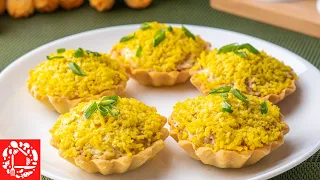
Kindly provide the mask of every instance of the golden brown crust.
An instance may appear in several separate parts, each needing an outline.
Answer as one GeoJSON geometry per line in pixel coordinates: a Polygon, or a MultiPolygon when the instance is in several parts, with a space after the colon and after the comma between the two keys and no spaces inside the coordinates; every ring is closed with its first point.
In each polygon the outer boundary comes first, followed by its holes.
{"type": "Polygon", "coordinates": [[[33,0],[34,7],[38,10],[36,11],[43,12],[51,12],[58,8],[59,4],[59,0],[33,0]]]}
{"type": "Polygon", "coordinates": [[[0,0],[0,15],[4,13],[6,9],[6,0],[0,0]]]}
{"type": "Polygon", "coordinates": [[[184,149],[190,157],[194,158],[193,159],[202,161],[203,163],[221,168],[239,168],[247,166],[255,163],[283,144],[284,142],[284,135],[289,132],[289,128],[287,124],[284,123],[284,118],[282,114],[280,114],[280,121],[285,124],[285,126],[282,131],[282,133],[279,140],[273,142],[261,148],[258,148],[254,150],[247,151],[243,151],[239,152],[240,151],[221,150],[215,151],[211,148],[207,147],[197,147],[189,140],[179,140],[177,133],[174,132],[173,121],[170,116],[168,122],[170,126],[170,135],[177,141],[178,145],[184,149]]]}
{"type": "Polygon", "coordinates": [[[126,70],[126,72],[131,75],[130,76],[141,84],[146,85],[155,86],[159,87],[160,86],[171,86],[177,84],[185,83],[190,77],[189,73],[189,69],[185,69],[180,71],[160,72],[153,71],[149,71],[145,69],[135,69],[129,66],[125,66],[126,70]]]}
{"type": "Polygon", "coordinates": [[[295,80],[293,80],[289,87],[286,88],[281,91],[280,94],[271,94],[261,98],[267,100],[268,100],[272,102],[274,104],[275,104],[279,102],[289,95],[293,93],[296,89],[296,87],[295,80]]]}
{"type": "Polygon", "coordinates": [[[71,9],[76,8],[82,5],[84,1],[82,0],[59,0],[59,5],[63,8],[68,10],[71,9]]]}
{"type": "Polygon", "coordinates": [[[100,12],[109,10],[110,9],[114,6],[115,2],[115,0],[90,0],[90,5],[96,9],[96,10],[100,12]]]}
{"type": "Polygon", "coordinates": [[[22,18],[27,17],[32,14],[33,14],[34,10],[33,4],[32,0],[7,0],[6,6],[7,4],[7,10],[10,15],[14,18],[22,18]]]}
{"type": "MultiPolygon", "coordinates": [[[[126,156],[121,157],[117,159],[108,160],[102,159],[95,159],[87,161],[84,156],[79,156],[75,158],[63,158],[89,173],[94,173],[98,172],[104,175],[116,173],[123,173],[128,171],[133,170],[139,167],[154,157],[158,152],[164,148],[164,141],[168,135],[168,130],[162,127],[162,139],[156,141],[149,147],[142,151],[137,154],[133,155],[132,157],[126,156]]],[[[59,150],[59,156],[63,157],[63,151],[58,148],[56,143],[51,139],[50,144],[54,147],[59,150]]]]}
{"type": "Polygon", "coordinates": [[[152,2],[152,0],[125,0],[125,3],[130,7],[136,9],[140,9],[148,7],[152,2]]]}
{"type": "MultiPolygon", "coordinates": [[[[274,104],[278,103],[279,102],[289,95],[293,93],[296,89],[295,80],[293,80],[289,87],[288,87],[284,89],[278,94],[271,94],[264,97],[260,97],[263,99],[268,100],[274,104]]],[[[195,78],[194,74],[195,75],[198,73],[194,71],[190,71],[191,76],[190,81],[202,94],[207,95],[209,94],[210,90],[211,89],[207,89],[203,83],[196,78],[195,78]]]]}
{"type": "Polygon", "coordinates": [[[102,92],[101,93],[90,97],[86,97],[73,99],[69,99],[64,97],[54,96],[44,95],[44,96],[39,94],[37,90],[37,88],[28,88],[28,90],[32,96],[45,105],[48,109],[52,110],[56,110],[58,113],[62,114],[68,112],[69,109],[75,107],[78,103],[83,102],[89,102],[87,101],[98,99],[104,96],[108,96],[117,94],[121,92],[125,89],[126,85],[126,81],[122,80],[120,84],[115,88],[106,90],[102,92]]]}

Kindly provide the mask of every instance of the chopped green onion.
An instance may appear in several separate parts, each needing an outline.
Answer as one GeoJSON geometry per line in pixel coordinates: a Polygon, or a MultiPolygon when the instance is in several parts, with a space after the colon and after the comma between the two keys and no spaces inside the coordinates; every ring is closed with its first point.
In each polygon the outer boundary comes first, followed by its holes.
{"type": "Polygon", "coordinates": [[[159,45],[165,38],[165,30],[163,29],[161,29],[157,31],[154,36],[153,45],[155,47],[159,45]]]}
{"type": "Polygon", "coordinates": [[[51,56],[46,56],[48,60],[56,59],[60,58],[64,58],[64,56],[53,56],[49,57],[51,56]]]}
{"type": "Polygon", "coordinates": [[[251,45],[249,44],[248,43],[239,45],[238,43],[231,43],[233,44],[229,44],[222,47],[218,50],[217,54],[224,53],[233,52],[239,56],[245,58],[246,58],[249,56],[244,52],[237,51],[243,49],[247,49],[252,53],[256,54],[260,54],[260,52],[251,45]]]}
{"type": "Polygon", "coordinates": [[[226,93],[218,93],[218,96],[219,94],[222,98],[227,99],[228,98],[228,94],[226,93]]]}
{"type": "Polygon", "coordinates": [[[264,102],[260,104],[260,108],[261,114],[267,114],[268,112],[268,105],[266,101],[264,101],[264,102]]]}
{"type": "Polygon", "coordinates": [[[84,56],[84,52],[82,48],[78,48],[73,54],[73,56],[77,58],[80,57],[84,56]]]}
{"type": "Polygon", "coordinates": [[[252,53],[255,54],[259,54],[261,53],[250,44],[246,43],[241,45],[237,48],[240,49],[238,50],[246,48],[247,49],[252,53]]]}
{"type": "Polygon", "coordinates": [[[105,100],[100,102],[99,105],[106,106],[112,105],[113,104],[117,102],[114,100],[108,99],[110,100],[105,100]]]}
{"type": "Polygon", "coordinates": [[[222,112],[226,112],[231,113],[234,111],[231,109],[231,106],[227,101],[223,101],[222,104],[222,112]]]}
{"type": "Polygon", "coordinates": [[[192,38],[194,40],[195,40],[195,36],[186,28],[182,25],[182,31],[184,31],[185,35],[192,38]]]}
{"type": "Polygon", "coordinates": [[[66,49],[64,48],[59,48],[58,50],[57,48],[57,53],[62,53],[66,51],[66,49]]]}
{"type": "Polygon", "coordinates": [[[142,22],[140,29],[143,30],[149,29],[151,26],[148,22],[144,22],[143,24],[142,22]]]}
{"type": "Polygon", "coordinates": [[[102,106],[100,105],[102,104],[99,104],[98,109],[100,112],[100,113],[103,117],[107,116],[107,115],[109,111],[106,107],[102,106]]]}
{"type": "Polygon", "coordinates": [[[246,103],[248,103],[248,100],[246,96],[241,93],[238,89],[232,89],[231,91],[233,95],[239,99],[240,100],[246,103]]]}
{"type": "Polygon", "coordinates": [[[249,56],[244,52],[237,51],[234,53],[241,57],[246,58],[249,56]]]}
{"type": "Polygon", "coordinates": [[[126,37],[121,38],[120,42],[126,42],[134,38],[135,37],[135,33],[131,34],[133,35],[124,36],[126,37]]]}
{"type": "Polygon", "coordinates": [[[231,44],[230,44],[223,46],[218,50],[217,54],[225,53],[230,52],[234,52],[236,49],[237,51],[237,49],[239,45],[238,43],[233,43],[231,44]]]}
{"type": "Polygon", "coordinates": [[[208,93],[211,94],[218,93],[222,93],[229,92],[231,90],[231,86],[223,86],[217,89],[213,89],[208,93]]]}
{"type": "Polygon", "coordinates": [[[92,53],[94,56],[101,56],[101,54],[97,52],[89,51],[91,50],[86,50],[87,53],[90,54],[92,53]]]}
{"type": "Polygon", "coordinates": [[[119,109],[118,109],[113,105],[111,105],[111,110],[110,108],[106,108],[108,109],[110,114],[113,116],[118,116],[120,113],[119,109]]]}
{"type": "Polygon", "coordinates": [[[171,25],[168,27],[168,31],[171,32],[173,31],[173,29],[171,25]]]}
{"type": "Polygon", "coordinates": [[[140,44],[136,51],[136,56],[139,57],[140,57],[142,50],[142,46],[140,44]]]}
{"type": "Polygon", "coordinates": [[[120,96],[113,95],[111,96],[105,96],[101,101],[109,100],[113,100],[118,101],[119,97],[120,96]]]}
{"type": "Polygon", "coordinates": [[[103,117],[105,117],[109,114],[108,113],[112,115],[113,116],[118,116],[120,113],[119,109],[117,109],[117,108],[114,104],[118,101],[119,97],[114,95],[112,96],[107,96],[102,99],[98,104],[95,102],[90,105],[85,112],[85,116],[87,120],[97,109],[103,117]]]}
{"type": "Polygon", "coordinates": [[[68,63],[69,68],[73,71],[72,72],[80,76],[84,76],[85,75],[81,68],[75,63],[73,62],[69,62],[71,63],[68,63]]]}
{"type": "Polygon", "coordinates": [[[93,52],[93,55],[96,56],[101,56],[101,54],[97,52],[93,52]]]}
{"type": "Polygon", "coordinates": [[[93,102],[86,110],[85,113],[84,111],[85,117],[86,119],[90,118],[91,115],[96,111],[98,107],[96,103],[97,102],[93,102]]]}

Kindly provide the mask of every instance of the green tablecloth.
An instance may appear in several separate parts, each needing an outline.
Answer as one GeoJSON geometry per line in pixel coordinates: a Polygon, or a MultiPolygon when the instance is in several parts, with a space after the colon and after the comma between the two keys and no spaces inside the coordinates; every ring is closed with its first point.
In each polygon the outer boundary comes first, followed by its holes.
{"type": "MultiPolygon", "coordinates": [[[[319,69],[320,67],[320,39],[315,38],[261,23],[220,12],[212,9],[209,5],[208,0],[154,0],[153,4],[149,8],[142,10],[136,10],[126,7],[123,1],[118,1],[115,7],[110,12],[99,13],[92,9],[87,3],[80,8],[71,11],[59,10],[49,14],[38,14],[26,19],[13,19],[6,15],[0,16],[0,72],[8,65],[16,59],[31,50],[51,41],[70,35],[98,28],[101,28],[115,25],[139,23],[146,21],[156,21],[169,23],[202,25],[226,29],[251,35],[266,40],[284,47],[306,59],[319,69]]],[[[274,178],[275,180],[286,179],[320,179],[320,150],[316,154],[298,166],[274,178]]]]}

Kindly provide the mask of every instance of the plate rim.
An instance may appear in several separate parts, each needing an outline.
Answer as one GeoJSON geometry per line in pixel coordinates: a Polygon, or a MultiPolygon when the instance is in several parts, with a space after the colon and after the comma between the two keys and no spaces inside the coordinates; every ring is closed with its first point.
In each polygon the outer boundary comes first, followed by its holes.
{"type": "MultiPolygon", "coordinates": [[[[48,42],[37,47],[26,53],[20,57],[16,59],[4,68],[0,73],[0,83],[3,76],[10,72],[14,67],[19,65],[24,59],[40,50],[45,48],[50,45],[74,38],[78,36],[80,37],[84,35],[89,35],[87,34],[102,32],[106,30],[112,31],[113,29],[122,28],[134,28],[139,26],[141,24],[121,24],[123,25],[110,26],[91,30],[85,31],[70,35],[48,42]]],[[[285,164],[280,167],[248,179],[250,180],[254,180],[270,178],[274,177],[287,171],[295,167],[316,153],[320,148],[320,140],[315,145],[302,155],[286,164],[285,164]]],[[[183,24],[188,27],[199,28],[211,29],[221,31],[223,31],[237,35],[250,38],[258,41],[262,41],[262,42],[275,47],[280,50],[293,55],[300,58],[298,61],[303,61],[303,63],[308,64],[310,68],[314,68],[319,74],[320,72],[316,67],[304,58],[297,54],[281,46],[260,38],[249,35],[244,33],[236,32],[231,30],[213,27],[208,26],[187,24],[183,24]]],[[[57,178],[61,179],[70,180],[69,178],[62,178],[49,172],[49,171],[41,169],[41,175],[48,177],[52,179],[57,179],[57,178]]],[[[170,25],[175,26],[179,26],[182,24],[171,23],[163,23],[170,25]]]]}

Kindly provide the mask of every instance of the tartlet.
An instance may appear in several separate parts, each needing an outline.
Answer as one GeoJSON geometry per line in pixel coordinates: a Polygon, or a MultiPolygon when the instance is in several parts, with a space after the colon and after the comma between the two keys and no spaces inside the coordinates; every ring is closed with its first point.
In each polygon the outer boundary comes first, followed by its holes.
{"type": "Polygon", "coordinates": [[[111,59],[109,55],[82,49],[80,48],[76,50],[67,50],[63,49],[57,49],[58,53],[47,56],[47,60],[42,62],[29,72],[30,75],[27,81],[27,87],[32,96],[38,100],[48,108],[52,110],[55,110],[60,113],[65,113],[71,108],[76,106],[80,102],[88,101],[99,98],[103,96],[118,94],[124,90],[128,79],[128,75],[126,75],[124,67],[116,60],[111,59]]]}
{"type": "Polygon", "coordinates": [[[289,132],[289,127],[284,123],[283,118],[278,107],[269,102],[255,96],[247,95],[247,97],[240,93],[243,98],[244,96],[247,102],[243,102],[231,93],[217,93],[186,100],[183,102],[179,102],[174,106],[174,110],[168,120],[170,127],[170,134],[187,153],[191,158],[202,161],[205,164],[212,165],[221,168],[239,168],[250,165],[255,163],[275,149],[284,143],[284,135],[289,132]]]}
{"type": "Polygon", "coordinates": [[[236,49],[229,48],[233,46],[232,43],[219,49],[215,49],[207,53],[202,53],[201,55],[190,72],[192,76],[190,80],[193,85],[201,92],[206,95],[211,89],[220,87],[221,86],[230,85],[238,89],[243,93],[252,95],[267,99],[274,103],[277,103],[296,90],[295,81],[297,80],[297,76],[292,69],[292,68],[286,65],[275,58],[268,55],[263,51],[259,51],[257,50],[249,44],[239,45],[234,45],[236,49]]]}
{"type": "Polygon", "coordinates": [[[120,98],[117,96],[111,96],[88,102],[79,103],[76,107],[71,109],[68,113],[62,114],[50,131],[52,138],[50,144],[60,151],[58,155],[80,168],[90,173],[98,172],[105,175],[116,173],[121,173],[138,168],[156,155],[164,146],[164,141],[169,134],[167,129],[163,128],[166,122],[166,118],[158,114],[154,107],[150,107],[132,98],[120,98]],[[118,113],[109,113],[116,109],[118,113]],[[104,115],[104,109],[108,109],[104,115]]]}
{"type": "Polygon", "coordinates": [[[140,29],[121,39],[112,49],[111,53],[114,58],[124,62],[126,70],[130,75],[133,78],[143,85],[162,86],[172,86],[172,85],[186,82],[190,77],[189,72],[195,61],[199,56],[202,51],[208,51],[210,47],[210,44],[206,42],[199,37],[194,35],[187,29],[183,26],[180,28],[168,26],[155,22],[148,23],[143,23],[140,29]]]}

